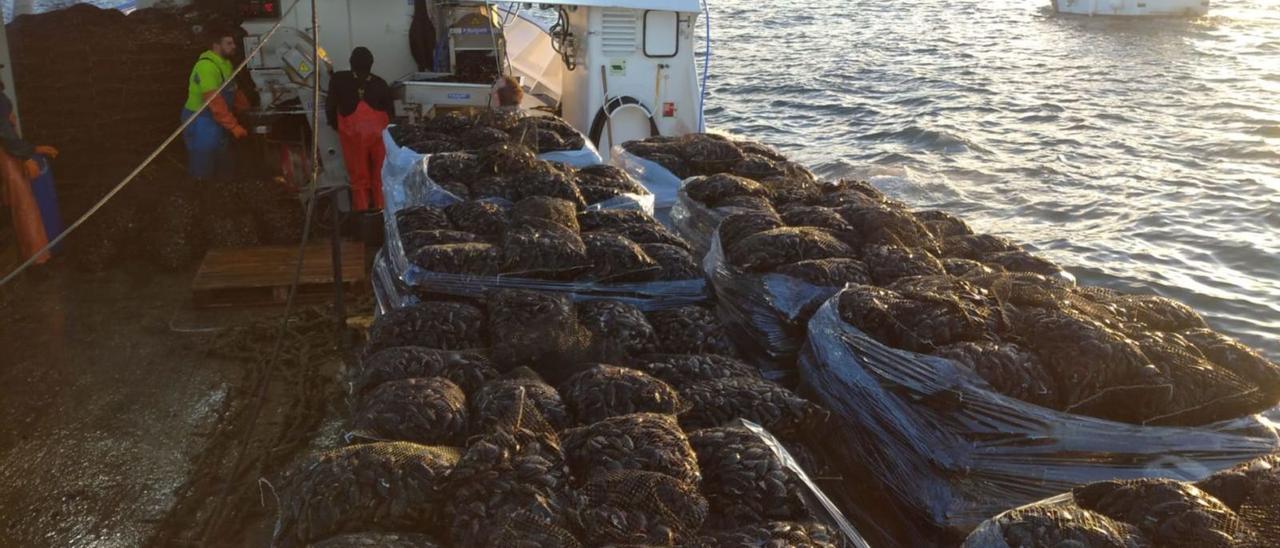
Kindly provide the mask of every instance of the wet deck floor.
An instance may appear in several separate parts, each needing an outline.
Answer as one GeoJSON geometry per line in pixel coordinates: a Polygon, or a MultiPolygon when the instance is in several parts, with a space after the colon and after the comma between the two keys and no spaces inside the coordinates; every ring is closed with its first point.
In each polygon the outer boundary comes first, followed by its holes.
{"type": "Polygon", "coordinates": [[[236,369],[233,365],[206,358],[188,303],[191,273],[161,274],[135,267],[96,275],[81,274],[61,264],[43,280],[22,280],[7,303],[0,304],[0,473],[0,546],[138,546],[144,544],[173,502],[173,491],[186,479],[189,458],[203,447],[201,433],[208,430],[236,369]]]}

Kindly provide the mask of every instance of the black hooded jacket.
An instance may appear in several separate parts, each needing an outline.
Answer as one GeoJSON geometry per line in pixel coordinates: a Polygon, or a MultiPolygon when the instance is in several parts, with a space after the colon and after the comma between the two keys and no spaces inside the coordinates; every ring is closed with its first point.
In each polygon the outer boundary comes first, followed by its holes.
{"type": "Polygon", "coordinates": [[[362,99],[372,108],[384,112],[390,116],[394,115],[393,97],[386,81],[372,73],[373,57],[367,48],[359,47],[353,51],[350,62],[353,70],[336,72],[331,78],[326,104],[327,123],[337,130],[339,114],[347,116],[353,113],[362,99]]]}

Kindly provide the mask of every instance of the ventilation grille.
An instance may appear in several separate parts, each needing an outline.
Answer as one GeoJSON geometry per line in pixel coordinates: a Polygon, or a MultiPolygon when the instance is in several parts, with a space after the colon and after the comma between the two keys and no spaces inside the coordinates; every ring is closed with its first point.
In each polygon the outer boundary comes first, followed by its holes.
{"type": "Polygon", "coordinates": [[[602,14],[602,23],[601,40],[603,53],[614,55],[624,55],[634,53],[638,48],[638,24],[637,11],[628,9],[603,9],[602,14]]]}

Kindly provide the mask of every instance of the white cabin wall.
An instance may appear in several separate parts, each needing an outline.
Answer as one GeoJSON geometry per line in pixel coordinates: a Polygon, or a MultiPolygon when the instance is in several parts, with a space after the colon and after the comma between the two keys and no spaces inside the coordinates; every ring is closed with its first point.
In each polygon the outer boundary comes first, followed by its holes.
{"type": "MultiPolygon", "coordinates": [[[[649,58],[644,51],[644,10],[597,8],[581,8],[570,14],[571,28],[580,41],[579,65],[576,70],[564,74],[562,103],[566,120],[586,133],[604,102],[604,77],[600,68],[625,63],[625,70],[606,69],[610,97],[629,96],[638,100],[652,113],[661,135],[678,135],[696,131],[698,126],[699,86],[693,52],[697,13],[679,13],[679,50],[674,58],[649,58]],[[666,101],[674,103],[676,108],[675,116],[663,116],[663,105],[666,101]],[[633,41],[627,38],[628,20],[634,30],[633,41]],[[611,35],[605,37],[607,18],[611,35]],[[667,65],[660,73],[659,65],[667,65]]],[[[614,133],[618,141],[647,136],[649,132],[648,121],[632,107],[619,111],[614,120],[614,133]]],[[[602,133],[601,153],[608,153],[607,131],[602,133]]]]}
{"type": "Polygon", "coordinates": [[[11,101],[15,117],[18,118],[17,128],[19,133],[21,133],[21,126],[18,99],[16,92],[16,85],[14,78],[10,53],[5,26],[0,24],[0,64],[4,64],[4,68],[0,70],[0,79],[2,79],[6,88],[5,93],[11,101]]]}
{"type": "MultiPolygon", "coordinates": [[[[374,72],[390,82],[415,70],[416,66],[409,48],[408,34],[413,12],[412,2],[404,0],[319,0],[317,4],[320,44],[333,64],[334,70],[348,70],[350,51],[357,46],[365,46],[371,50],[375,59],[374,72]]],[[[304,34],[310,34],[312,14],[309,2],[302,2],[285,20],[283,26],[300,30],[304,34]]],[[[250,34],[261,34],[270,30],[274,20],[247,21],[243,26],[250,34]]]]}

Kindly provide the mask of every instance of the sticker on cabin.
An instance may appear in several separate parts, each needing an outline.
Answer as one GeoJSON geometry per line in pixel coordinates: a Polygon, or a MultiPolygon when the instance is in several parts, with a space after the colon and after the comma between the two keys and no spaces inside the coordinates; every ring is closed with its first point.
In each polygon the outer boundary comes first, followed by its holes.
{"type": "Polygon", "coordinates": [[[615,76],[626,77],[626,67],[627,63],[626,59],[616,59],[610,61],[608,65],[610,76],[615,76]]]}

